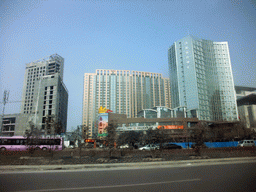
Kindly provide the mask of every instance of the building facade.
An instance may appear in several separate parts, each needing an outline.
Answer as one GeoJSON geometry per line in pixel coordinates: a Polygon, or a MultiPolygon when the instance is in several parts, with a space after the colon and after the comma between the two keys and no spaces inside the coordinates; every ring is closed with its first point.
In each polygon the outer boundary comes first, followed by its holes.
{"type": "Polygon", "coordinates": [[[89,136],[94,137],[97,132],[97,123],[98,109],[102,106],[113,111],[115,113],[121,114],[125,114],[129,117],[136,117],[138,112],[143,109],[150,108],[161,105],[162,106],[170,107],[170,95],[168,87],[169,82],[168,78],[163,78],[162,74],[145,72],[122,70],[96,70],[96,73],[85,73],[84,78],[83,108],[83,117],[82,124],[89,127],[89,136]]]}
{"type": "MultiPolygon", "coordinates": [[[[172,114],[171,110],[166,108],[166,110],[170,112],[168,117],[166,119],[166,114],[165,114],[160,110],[165,110],[165,108],[163,107],[156,107],[155,116],[149,115],[144,116],[146,117],[129,118],[128,119],[126,115],[122,114],[109,113],[108,118],[108,122],[116,126],[116,130],[118,134],[120,134],[124,132],[135,131],[142,132],[146,134],[146,131],[150,129],[155,130],[160,128],[166,130],[166,136],[168,135],[174,138],[184,139],[189,137],[189,129],[193,128],[199,121],[198,118],[173,117],[172,114]],[[149,118],[144,118],[147,117],[149,118]]],[[[146,109],[149,110],[151,109],[146,109]]]]}
{"type": "Polygon", "coordinates": [[[238,116],[232,71],[229,50],[227,42],[215,42],[208,40],[200,39],[192,36],[188,36],[176,42],[168,49],[169,70],[171,86],[172,108],[183,106],[187,107],[187,117],[196,117],[200,120],[217,121],[233,121],[238,120],[238,116]]]}
{"type": "Polygon", "coordinates": [[[63,77],[64,59],[60,56],[56,54],[27,64],[26,66],[24,83],[23,87],[22,102],[21,113],[30,115],[30,121],[34,123],[38,129],[47,134],[52,134],[52,130],[46,129],[46,120],[50,120],[55,122],[61,124],[62,128],[61,132],[66,132],[67,118],[68,96],[68,92],[63,82],[63,77]]]}
{"type": "Polygon", "coordinates": [[[23,136],[24,134],[24,128],[28,128],[28,124],[26,123],[30,120],[30,116],[29,114],[25,114],[18,113],[14,114],[6,114],[0,118],[2,118],[2,130],[1,135],[4,136],[23,136]]]}
{"type": "Polygon", "coordinates": [[[247,128],[251,128],[255,130],[256,132],[256,88],[239,86],[235,86],[236,93],[237,97],[237,104],[238,108],[239,118],[245,125],[247,128]]]}

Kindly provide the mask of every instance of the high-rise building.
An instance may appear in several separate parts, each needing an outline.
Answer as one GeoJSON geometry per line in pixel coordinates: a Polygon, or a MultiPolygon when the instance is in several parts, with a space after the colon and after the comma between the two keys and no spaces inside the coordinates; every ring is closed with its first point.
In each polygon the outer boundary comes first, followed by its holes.
{"type": "Polygon", "coordinates": [[[239,118],[242,123],[244,123],[245,127],[254,129],[256,132],[256,88],[252,87],[236,86],[235,87],[237,99],[237,102],[239,118]]]}
{"type": "Polygon", "coordinates": [[[136,117],[138,112],[143,109],[152,108],[156,106],[163,106],[170,107],[170,97],[169,82],[168,78],[163,78],[162,74],[145,72],[122,70],[96,70],[96,73],[85,73],[84,78],[83,108],[83,117],[82,124],[89,127],[89,137],[93,137],[96,132],[98,112],[98,110],[101,106],[111,110],[115,113],[121,114],[125,114],[129,117],[136,117]]]}
{"type": "Polygon", "coordinates": [[[169,48],[168,54],[171,88],[172,108],[183,106],[187,106],[188,117],[197,117],[201,120],[218,121],[231,121],[238,120],[238,117],[235,92],[229,50],[227,42],[215,42],[208,40],[200,39],[192,36],[188,36],[176,42],[169,48]]]}
{"type": "Polygon", "coordinates": [[[60,55],[54,54],[42,59],[26,64],[25,77],[23,86],[23,90],[21,112],[23,114],[29,114],[30,118],[30,121],[34,123],[41,131],[47,134],[51,134],[53,130],[47,130],[45,120],[54,119],[54,122],[60,123],[62,127],[62,132],[66,132],[67,118],[68,92],[63,82],[63,76],[64,60],[60,55]]]}

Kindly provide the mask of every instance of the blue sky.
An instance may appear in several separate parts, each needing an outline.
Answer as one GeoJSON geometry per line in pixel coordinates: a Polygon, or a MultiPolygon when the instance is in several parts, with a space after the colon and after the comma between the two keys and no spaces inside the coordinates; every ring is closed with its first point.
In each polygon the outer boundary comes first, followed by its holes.
{"type": "MultiPolygon", "coordinates": [[[[228,41],[235,85],[256,87],[256,81],[255,77],[256,69],[256,0],[233,1],[227,0],[205,0],[201,1],[191,0],[144,0],[107,0],[99,1],[87,0],[45,1],[0,0],[0,77],[1,81],[0,100],[2,100],[5,88],[10,91],[9,101],[21,101],[25,69],[25,64],[52,54],[56,53],[64,57],[64,82],[69,92],[68,121],[68,130],[81,124],[82,118],[83,73],[94,73],[96,69],[121,69],[154,72],[161,73],[168,78],[168,63],[167,52],[169,47],[176,41],[190,34],[200,38],[216,41],[228,41]]],[[[20,102],[6,105],[5,113],[18,113],[20,109],[20,102]]]]}

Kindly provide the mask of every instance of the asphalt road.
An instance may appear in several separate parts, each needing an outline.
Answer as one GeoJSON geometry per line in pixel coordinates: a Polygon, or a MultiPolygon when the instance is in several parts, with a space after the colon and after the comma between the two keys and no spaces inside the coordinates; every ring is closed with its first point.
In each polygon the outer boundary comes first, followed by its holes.
{"type": "Polygon", "coordinates": [[[4,173],[0,174],[0,191],[31,191],[35,192],[44,191],[109,191],[138,191],[142,192],[147,191],[212,191],[232,191],[236,191],[240,192],[245,191],[256,191],[256,163],[243,163],[239,164],[209,165],[199,166],[173,167],[141,169],[137,168],[128,170],[108,170],[86,171],[63,171],[20,173],[4,173]]]}

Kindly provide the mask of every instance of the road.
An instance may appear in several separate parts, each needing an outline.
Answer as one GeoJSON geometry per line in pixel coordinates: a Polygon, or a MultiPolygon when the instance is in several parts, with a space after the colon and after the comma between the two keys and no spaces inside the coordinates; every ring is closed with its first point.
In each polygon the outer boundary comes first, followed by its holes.
{"type": "Polygon", "coordinates": [[[138,168],[125,169],[121,170],[105,170],[83,171],[62,171],[15,173],[4,173],[0,174],[0,191],[29,191],[38,192],[44,191],[48,192],[53,191],[120,191],[138,191],[142,192],[147,191],[219,191],[240,191],[256,191],[256,163],[241,163],[239,164],[233,164],[190,166],[181,167],[147,168],[142,169],[138,168]]]}

